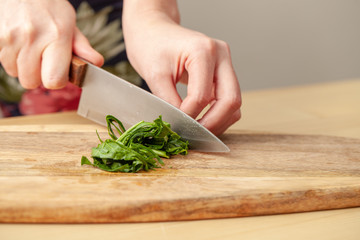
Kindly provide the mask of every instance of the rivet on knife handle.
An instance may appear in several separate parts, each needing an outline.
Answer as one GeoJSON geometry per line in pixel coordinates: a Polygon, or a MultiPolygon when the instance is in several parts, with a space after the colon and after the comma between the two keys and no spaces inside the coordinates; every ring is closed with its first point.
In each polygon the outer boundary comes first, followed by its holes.
{"type": "Polygon", "coordinates": [[[73,55],[71,62],[69,74],[69,81],[77,86],[82,87],[83,82],[85,75],[87,67],[87,63],[78,57],[74,56],[73,55]]]}

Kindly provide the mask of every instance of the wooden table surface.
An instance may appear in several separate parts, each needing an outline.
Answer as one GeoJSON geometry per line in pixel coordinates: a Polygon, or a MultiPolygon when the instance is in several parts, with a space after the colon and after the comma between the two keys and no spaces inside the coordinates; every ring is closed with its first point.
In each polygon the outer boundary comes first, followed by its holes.
{"type": "MultiPolygon", "coordinates": [[[[279,215],[227,219],[190,221],[125,224],[5,224],[0,224],[0,239],[105,239],[109,238],[126,239],[243,239],[360,239],[360,208],[346,209],[279,215]]],[[[243,92],[242,119],[231,128],[243,130],[243,131],[281,133],[316,134],[349,137],[360,139],[360,79],[354,79],[328,83],[285,88],[243,92]]],[[[16,125],[43,124],[82,126],[90,122],[78,116],[73,112],[4,119],[0,119],[0,125],[9,125],[9,128],[16,128],[16,125]]]]}

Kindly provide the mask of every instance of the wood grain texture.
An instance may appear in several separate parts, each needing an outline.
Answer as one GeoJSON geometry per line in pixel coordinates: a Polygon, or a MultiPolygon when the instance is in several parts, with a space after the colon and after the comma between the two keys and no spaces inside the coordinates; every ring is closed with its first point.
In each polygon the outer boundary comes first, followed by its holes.
{"type": "MultiPolygon", "coordinates": [[[[89,156],[90,149],[99,143],[94,131],[61,131],[54,125],[54,132],[48,124],[48,131],[40,131],[41,127],[32,126],[32,132],[28,126],[18,126],[17,131],[1,129],[0,134],[0,144],[2,148],[0,161],[0,222],[47,222],[76,223],[127,222],[139,222],[221,218],[299,212],[360,206],[360,139],[324,136],[254,133],[233,130],[224,135],[223,139],[232,151],[226,154],[208,154],[191,151],[188,156],[179,156],[165,161],[165,166],[155,171],[143,172],[135,174],[109,173],[87,166],[80,166],[80,159],[83,154],[89,156]]],[[[100,129],[101,135],[106,136],[104,129],[100,129]]]]}

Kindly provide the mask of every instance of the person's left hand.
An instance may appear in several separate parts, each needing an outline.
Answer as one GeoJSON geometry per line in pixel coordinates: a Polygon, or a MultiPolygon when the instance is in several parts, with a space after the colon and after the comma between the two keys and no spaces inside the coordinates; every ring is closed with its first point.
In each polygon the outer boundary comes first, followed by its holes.
{"type": "Polygon", "coordinates": [[[210,38],[201,33],[184,28],[170,19],[163,17],[148,18],[136,16],[137,20],[123,23],[125,42],[128,56],[131,63],[138,73],[143,77],[154,94],[179,108],[195,119],[210,103],[212,105],[199,121],[203,125],[216,135],[222,134],[227,128],[240,119],[241,94],[238,81],[232,65],[229,47],[225,42],[210,38]],[[182,100],[177,91],[176,86],[178,82],[188,83],[187,96],[182,100]]]}

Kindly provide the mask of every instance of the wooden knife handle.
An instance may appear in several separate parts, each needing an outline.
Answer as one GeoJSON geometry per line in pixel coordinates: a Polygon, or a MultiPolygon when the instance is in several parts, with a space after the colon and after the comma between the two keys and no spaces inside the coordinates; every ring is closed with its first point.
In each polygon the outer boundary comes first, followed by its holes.
{"type": "Polygon", "coordinates": [[[69,74],[69,81],[77,86],[82,87],[83,82],[87,68],[87,63],[80,58],[76,56],[73,55],[71,62],[69,74]]]}

